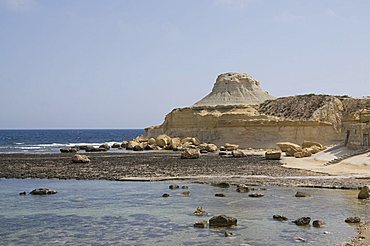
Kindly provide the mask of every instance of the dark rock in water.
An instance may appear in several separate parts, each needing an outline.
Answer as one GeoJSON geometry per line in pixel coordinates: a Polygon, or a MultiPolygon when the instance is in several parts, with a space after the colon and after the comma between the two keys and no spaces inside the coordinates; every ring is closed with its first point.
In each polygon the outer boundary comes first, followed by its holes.
{"type": "Polygon", "coordinates": [[[358,217],[349,217],[345,219],[345,222],[348,223],[360,223],[361,221],[362,220],[358,217]]]}
{"type": "Polygon", "coordinates": [[[206,211],[201,207],[196,207],[198,208],[194,211],[194,215],[198,216],[202,216],[205,215],[206,211]]]}
{"type": "Polygon", "coordinates": [[[311,218],[309,217],[302,217],[292,222],[294,223],[298,226],[305,226],[310,224],[311,218]]]}
{"type": "Polygon", "coordinates": [[[103,149],[107,151],[111,148],[110,147],[108,144],[103,144],[99,146],[99,149],[103,149]]]}
{"type": "Polygon", "coordinates": [[[224,215],[219,215],[221,216],[215,216],[210,219],[209,222],[210,227],[227,227],[236,226],[237,224],[237,219],[235,218],[224,215]]]}
{"type": "Polygon", "coordinates": [[[64,148],[60,149],[60,152],[63,153],[75,153],[79,151],[79,149],[75,147],[66,147],[68,148],[64,148]]]}
{"type": "Polygon", "coordinates": [[[173,185],[169,185],[169,189],[174,190],[175,189],[179,189],[179,185],[175,184],[171,184],[173,185]]]}
{"type": "Polygon", "coordinates": [[[313,224],[314,227],[319,228],[326,226],[325,225],[325,221],[323,220],[314,220],[312,224],[313,224]]]}
{"type": "Polygon", "coordinates": [[[183,189],[189,189],[189,187],[185,185],[180,187],[183,189]]]}
{"type": "Polygon", "coordinates": [[[75,163],[88,163],[90,162],[90,158],[89,160],[88,156],[84,155],[81,155],[77,154],[72,157],[72,162],[75,163]]]}
{"type": "Polygon", "coordinates": [[[261,193],[251,193],[253,194],[249,194],[249,197],[257,198],[262,197],[265,195],[261,193]]]}
{"type": "Polygon", "coordinates": [[[234,235],[232,234],[234,233],[225,231],[224,234],[225,237],[230,237],[234,235]]]}
{"type": "Polygon", "coordinates": [[[362,188],[358,195],[358,199],[369,199],[370,195],[370,191],[369,186],[366,186],[362,187],[362,188]]]}
{"type": "Polygon", "coordinates": [[[180,193],[183,195],[186,196],[190,196],[190,191],[185,191],[180,193]]]}
{"type": "Polygon", "coordinates": [[[280,215],[273,215],[273,219],[275,220],[282,221],[286,221],[289,219],[287,217],[280,215]]]}
{"type": "Polygon", "coordinates": [[[166,193],[165,193],[161,196],[164,197],[170,197],[170,194],[166,193]]]}
{"type": "Polygon", "coordinates": [[[295,195],[295,197],[310,197],[310,195],[308,193],[300,191],[297,191],[295,195]]]}
{"type": "Polygon", "coordinates": [[[216,195],[215,193],[215,197],[225,197],[225,195],[221,193],[217,193],[216,195]]]}
{"type": "Polygon", "coordinates": [[[212,185],[217,187],[224,188],[229,188],[230,186],[230,184],[226,182],[221,182],[219,183],[213,183],[212,185]]]}
{"type": "Polygon", "coordinates": [[[19,195],[26,195],[27,194],[25,190],[24,192],[20,192],[19,195]]]}
{"type": "Polygon", "coordinates": [[[35,195],[43,195],[56,194],[57,192],[57,191],[46,188],[38,188],[40,189],[35,189],[30,192],[30,194],[35,195]]]}
{"type": "Polygon", "coordinates": [[[112,146],[112,148],[121,148],[121,143],[113,143],[112,146]]]}
{"type": "Polygon", "coordinates": [[[240,193],[246,193],[250,191],[250,190],[247,186],[243,184],[239,184],[238,186],[237,184],[237,188],[236,191],[240,193]]]}
{"type": "Polygon", "coordinates": [[[208,223],[208,222],[204,220],[205,221],[199,221],[195,222],[193,226],[196,228],[206,228],[208,223]]]}

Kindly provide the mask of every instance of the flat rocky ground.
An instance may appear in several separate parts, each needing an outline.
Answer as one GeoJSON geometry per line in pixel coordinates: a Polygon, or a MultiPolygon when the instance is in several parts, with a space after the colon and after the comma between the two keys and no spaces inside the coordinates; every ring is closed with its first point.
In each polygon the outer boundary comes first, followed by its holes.
{"type": "Polygon", "coordinates": [[[0,178],[43,178],[76,179],[133,180],[152,180],[190,179],[196,182],[203,182],[207,183],[224,181],[232,183],[244,183],[248,185],[279,185],[336,188],[357,188],[367,184],[368,179],[342,178],[304,170],[283,168],[279,161],[266,160],[261,156],[249,156],[242,158],[222,157],[216,154],[207,154],[198,159],[190,160],[180,158],[180,153],[172,152],[141,152],[123,153],[106,152],[102,153],[88,153],[91,162],[86,164],[78,164],[70,162],[73,154],[0,154],[0,178]]]}

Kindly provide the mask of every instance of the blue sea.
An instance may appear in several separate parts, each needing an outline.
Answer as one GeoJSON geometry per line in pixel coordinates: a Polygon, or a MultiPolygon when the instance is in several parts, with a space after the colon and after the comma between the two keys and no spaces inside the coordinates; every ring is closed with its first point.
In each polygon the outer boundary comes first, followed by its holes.
{"type": "Polygon", "coordinates": [[[121,142],[125,140],[130,140],[144,133],[144,130],[140,129],[63,129],[59,130],[0,130],[0,153],[58,153],[60,148],[88,144],[97,146],[103,143],[121,142]]]}

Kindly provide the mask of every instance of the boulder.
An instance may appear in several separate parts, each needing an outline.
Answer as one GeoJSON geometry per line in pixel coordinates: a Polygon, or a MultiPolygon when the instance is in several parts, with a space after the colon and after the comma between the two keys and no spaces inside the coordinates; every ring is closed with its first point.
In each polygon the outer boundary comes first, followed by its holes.
{"type": "Polygon", "coordinates": [[[319,228],[326,226],[325,225],[325,221],[323,220],[314,220],[312,224],[314,227],[319,228]]]}
{"type": "Polygon", "coordinates": [[[200,152],[198,149],[187,149],[181,153],[181,158],[184,159],[196,159],[200,158],[201,153],[200,152]]]}
{"type": "Polygon", "coordinates": [[[196,228],[206,228],[208,224],[209,223],[205,220],[203,221],[199,221],[195,222],[193,226],[196,228]]]}
{"type": "Polygon", "coordinates": [[[198,208],[194,211],[194,215],[199,216],[204,216],[206,212],[202,207],[196,207],[198,208]]]}
{"type": "Polygon", "coordinates": [[[144,149],[147,150],[154,150],[156,146],[155,145],[145,144],[144,149]]]}
{"type": "Polygon", "coordinates": [[[170,197],[170,194],[166,193],[165,193],[161,196],[164,197],[170,197]]]}
{"type": "Polygon", "coordinates": [[[216,192],[215,197],[224,197],[226,196],[222,193],[217,193],[216,192]]]}
{"type": "Polygon", "coordinates": [[[297,151],[302,149],[303,148],[299,145],[294,143],[288,142],[280,142],[276,144],[280,149],[283,152],[287,152],[289,148],[296,149],[297,151]]]}
{"type": "Polygon", "coordinates": [[[279,215],[273,215],[273,220],[282,221],[286,221],[289,219],[285,216],[279,215]]]}
{"type": "Polygon", "coordinates": [[[175,184],[171,184],[170,186],[169,184],[169,189],[174,190],[175,189],[179,189],[180,188],[179,185],[175,184]]]}
{"type": "Polygon", "coordinates": [[[295,152],[294,152],[293,156],[296,158],[302,158],[309,157],[313,154],[306,149],[303,149],[303,150],[295,152]]]}
{"type": "Polygon", "coordinates": [[[84,148],[86,152],[98,152],[103,150],[98,148],[97,148],[91,145],[89,145],[84,148]]]}
{"type": "Polygon", "coordinates": [[[72,157],[72,162],[75,163],[88,163],[90,162],[90,158],[89,160],[88,156],[84,155],[81,155],[77,154],[72,157]]]}
{"type": "Polygon", "coordinates": [[[126,149],[129,150],[133,150],[135,146],[141,144],[136,141],[132,140],[128,142],[126,146],[126,149]]]}
{"type": "Polygon", "coordinates": [[[79,151],[79,148],[73,147],[68,147],[60,149],[60,152],[63,153],[75,153],[79,151]]]}
{"type": "Polygon", "coordinates": [[[137,136],[139,137],[135,138],[135,141],[141,143],[147,143],[148,142],[148,138],[147,138],[143,136],[137,136]]]}
{"type": "Polygon", "coordinates": [[[156,144],[156,140],[153,138],[149,138],[148,140],[148,144],[151,145],[155,145],[156,144]]]}
{"type": "Polygon", "coordinates": [[[219,183],[212,183],[212,186],[215,186],[221,188],[229,188],[230,186],[230,184],[226,182],[221,182],[219,183]]]}
{"type": "Polygon", "coordinates": [[[369,186],[363,186],[358,195],[358,199],[368,199],[370,196],[370,191],[369,186]]]}
{"type": "Polygon", "coordinates": [[[320,150],[323,150],[324,148],[325,147],[321,144],[317,142],[313,141],[307,141],[305,140],[302,145],[302,148],[309,148],[313,146],[315,146],[319,147],[320,150]]]}
{"type": "Polygon", "coordinates": [[[235,144],[225,143],[224,148],[226,149],[224,150],[230,151],[237,150],[239,147],[239,145],[235,144]]]}
{"type": "Polygon", "coordinates": [[[295,197],[310,197],[310,195],[308,193],[300,191],[297,191],[295,195],[295,197]]]}
{"type": "Polygon", "coordinates": [[[185,191],[181,192],[182,195],[185,196],[190,196],[190,191],[185,191]]]}
{"type": "Polygon", "coordinates": [[[186,185],[184,185],[180,187],[182,188],[180,189],[188,189],[190,188],[186,185]]]}
{"type": "Polygon", "coordinates": [[[171,138],[170,141],[169,145],[171,146],[171,149],[175,150],[179,148],[181,145],[181,139],[179,138],[171,138]]]}
{"type": "Polygon", "coordinates": [[[212,217],[209,221],[209,226],[212,227],[227,227],[236,226],[237,224],[237,219],[235,218],[224,215],[219,215],[221,216],[216,216],[212,217]]]}
{"type": "Polygon", "coordinates": [[[147,144],[141,143],[136,145],[135,145],[132,150],[135,151],[143,151],[145,149],[146,145],[147,144]]]}
{"type": "Polygon", "coordinates": [[[35,189],[30,192],[31,195],[45,195],[56,194],[57,192],[57,191],[46,188],[38,188],[40,189],[35,189]]]}
{"type": "Polygon", "coordinates": [[[121,148],[127,148],[128,142],[129,141],[123,141],[121,144],[121,148]]]}
{"type": "Polygon", "coordinates": [[[315,154],[323,150],[321,149],[317,146],[313,145],[315,146],[308,147],[310,148],[305,148],[305,150],[312,154],[315,154]]]}
{"type": "Polygon", "coordinates": [[[233,150],[232,152],[232,156],[235,158],[241,158],[246,156],[244,152],[240,150],[233,150]]]}
{"type": "Polygon", "coordinates": [[[188,143],[189,144],[196,146],[200,145],[200,143],[199,139],[192,137],[185,137],[187,138],[183,138],[181,141],[182,146],[183,145],[188,143]]]}
{"type": "Polygon", "coordinates": [[[251,193],[253,194],[249,194],[249,197],[255,198],[259,198],[264,196],[264,194],[260,193],[251,193]]]}
{"type": "Polygon", "coordinates": [[[111,148],[110,147],[109,145],[105,143],[105,144],[100,145],[99,148],[99,149],[103,149],[107,151],[111,148]]]}
{"type": "Polygon", "coordinates": [[[121,143],[113,143],[112,146],[112,148],[121,148],[121,143]]]}
{"type": "Polygon", "coordinates": [[[309,217],[300,217],[302,218],[298,218],[298,219],[293,221],[293,223],[294,223],[298,226],[305,226],[310,224],[311,218],[309,217]]]}
{"type": "Polygon", "coordinates": [[[157,145],[162,148],[168,145],[169,145],[171,139],[168,135],[164,134],[160,134],[162,135],[157,136],[156,141],[156,145],[157,145]]]}
{"type": "Polygon", "coordinates": [[[348,223],[360,223],[361,221],[362,220],[358,217],[349,217],[345,219],[345,222],[348,223]]]}
{"type": "Polygon", "coordinates": [[[206,149],[208,152],[216,152],[217,150],[217,145],[213,144],[207,144],[206,149]]]}
{"type": "Polygon", "coordinates": [[[237,184],[237,188],[236,191],[240,193],[246,193],[250,191],[250,189],[244,184],[239,184],[238,186],[237,184]]]}
{"type": "Polygon", "coordinates": [[[271,150],[273,151],[266,151],[265,154],[265,159],[268,160],[280,160],[281,158],[281,156],[282,152],[280,151],[275,151],[271,150]]]}

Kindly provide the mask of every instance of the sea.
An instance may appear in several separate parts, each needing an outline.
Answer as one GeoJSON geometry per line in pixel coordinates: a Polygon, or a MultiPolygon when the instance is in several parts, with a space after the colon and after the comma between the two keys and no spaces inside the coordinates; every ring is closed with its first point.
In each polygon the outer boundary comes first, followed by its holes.
{"type": "MultiPolygon", "coordinates": [[[[184,180],[152,182],[127,182],[96,180],[21,179],[0,179],[0,245],[241,245],[245,246],[286,245],[342,245],[356,235],[356,226],[343,222],[348,217],[357,216],[364,220],[370,220],[370,201],[357,200],[357,190],[339,190],[272,186],[257,186],[252,188],[265,196],[258,198],[250,198],[247,193],[237,193],[235,187],[223,188],[184,180]],[[207,220],[216,215],[227,215],[237,219],[237,226],[229,228],[194,228],[193,224],[197,221],[207,220]],[[28,193],[34,189],[43,187],[58,190],[55,195],[35,196],[28,193]],[[291,221],[304,216],[311,217],[311,226],[297,226],[291,221]],[[323,228],[312,227],[312,220],[321,219],[327,223],[323,228]],[[298,190],[309,193],[311,197],[297,198],[293,196],[298,190]],[[195,216],[194,212],[198,206],[206,210],[206,214],[202,217],[195,216]],[[275,214],[287,216],[288,220],[283,222],[272,220],[275,214]],[[180,186],[188,186],[188,189],[169,190],[169,185],[176,183],[180,186]],[[216,197],[215,193],[223,193],[226,197],[216,197]],[[232,233],[231,237],[225,237],[225,231],[232,233]],[[183,191],[189,191],[190,195],[183,195],[183,191]],[[169,193],[169,197],[161,197],[165,193],[169,193]],[[28,195],[18,195],[25,191],[28,195]]],[[[50,153],[59,152],[60,147],[81,144],[96,144],[118,142],[131,139],[143,133],[141,129],[129,130],[0,130],[0,147],[2,153],[50,153]]]]}
{"type": "Polygon", "coordinates": [[[98,146],[103,143],[111,144],[114,142],[120,142],[130,140],[144,133],[144,129],[54,129],[50,130],[0,130],[0,153],[55,153],[60,152],[60,148],[67,147],[71,147],[77,145],[89,145],[98,146]]]}

